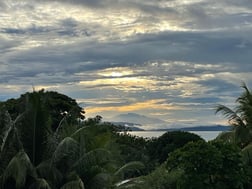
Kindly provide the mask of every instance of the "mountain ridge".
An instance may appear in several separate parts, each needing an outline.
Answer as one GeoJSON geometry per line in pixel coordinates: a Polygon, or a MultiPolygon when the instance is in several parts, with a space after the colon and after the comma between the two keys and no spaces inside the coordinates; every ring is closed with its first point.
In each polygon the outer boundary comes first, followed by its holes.
{"type": "Polygon", "coordinates": [[[124,114],[121,114],[117,115],[110,119],[114,122],[124,122],[137,124],[141,125],[156,124],[163,124],[168,123],[163,120],[156,118],[150,117],[143,115],[135,113],[128,113],[124,114]]]}

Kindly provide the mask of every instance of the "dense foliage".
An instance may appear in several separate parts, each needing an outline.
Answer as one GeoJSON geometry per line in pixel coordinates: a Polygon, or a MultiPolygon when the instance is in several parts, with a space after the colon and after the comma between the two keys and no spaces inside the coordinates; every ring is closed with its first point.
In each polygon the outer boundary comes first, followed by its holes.
{"type": "Polygon", "coordinates": [[[178,170],[182,170],[183,174],[178,180],[178,184],[181,189],[185,188],[190,189],[199,188],[220,189],[241,188],[245,182],[245,175],[243,167],[238,148],[230,144],[223,143],[217,142],[208,142],[201,141],[197,142],[192,142],[177,150],[171,154],[167,161],[166,165],[169,171],[178,170]]]}
{"type": "Polygon", "coordinates": [[[56,92],[35,91],[21,95],[19,99],[11,99],[0,103],[0,188],[7,189],[90,189],[112,188],[179,189],[189,188],[194,189],[206,188],[213,189],[252,189],[252,154],[251,123],[252,96],[248,88],[244,85],[245,92],[237,99],[238,105],[234,111],[222,105],[218,105],[217,112],[223,112],[229,119],[234,128],[233,132],[223,133],[214,140],[207,142],[195,134],[180,131],[168,132],[157,138],[148,139],[119,133],[120,128],[110,123],[102,122],[102,116],[85,119],[84,110],[71,98],[56,92]]]}
{"type": "Polygon", "coordinates": [[[149,145],[149,155],[152,160],[158,160],[156,161],[160,164],[164,162],[167,158],[169,153],[181,147],[182,147],[189,142],[203,140],[202,138],[195,134],[187,132],[179,131],[175,131],[173,132],[167,132],[161,136],[157,138],[152,139],[152,140],[149,145]]]}

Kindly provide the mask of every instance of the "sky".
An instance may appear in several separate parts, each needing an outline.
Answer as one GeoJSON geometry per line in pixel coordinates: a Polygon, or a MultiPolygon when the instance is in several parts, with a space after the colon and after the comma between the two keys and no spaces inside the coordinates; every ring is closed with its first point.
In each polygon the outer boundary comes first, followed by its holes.
{"type": "Polygon", "coordinates": [[[135,113],[164,120],[167,127],[178,125],[195,125],[226,124],[225,119],[219,115],[215,115],[214,107],[218,104],[222,104],[233,107],[236,99],[242,92],[241,83],[245,82],[247,86],[252,88],[252,2],[247,0],[105,0],[0,0],[0,100],[19,97],[22,93],[43,88],[50,91],[57,91],[76,99],[85,110],[89,118],[100,114],[106,121],[119,114],[135,113]]]}

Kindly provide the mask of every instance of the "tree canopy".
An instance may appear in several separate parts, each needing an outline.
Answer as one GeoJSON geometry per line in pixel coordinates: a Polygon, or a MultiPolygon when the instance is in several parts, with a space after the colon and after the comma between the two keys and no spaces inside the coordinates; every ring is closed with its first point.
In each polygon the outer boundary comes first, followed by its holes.
{"type": "Polygon", "coordinates": [[[48,112],[48,116],[50,116],[51,126],[54,131],[59,125],[62,119],[66,114],[70,115],[73,119],[71,120],[76,120],[78,118],[82,120],[86,119],[85,118],[85,113],[84,109],[77,104],[76,100],[73,99],[63,94],[53,91],[44,91],[43,89],[39,91],[28,92],[24,94],[22,94],[19,98],[13,99],[13,98],[6,101],[0,103],[0,109],[3,109],[9,112],[13,120],[15,119],[26,110],[28,102],[32,100],[34,95],[39,95],[40,100],[44,107],[48,112]]]}

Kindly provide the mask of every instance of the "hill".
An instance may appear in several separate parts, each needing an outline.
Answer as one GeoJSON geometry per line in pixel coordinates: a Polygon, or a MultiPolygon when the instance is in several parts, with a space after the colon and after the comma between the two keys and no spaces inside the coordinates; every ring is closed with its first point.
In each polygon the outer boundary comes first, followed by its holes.
{"type": "Polygon", "coordinates": [[[128,113],[126,114],[120,114],[112,118],[111,121],[116,122],[120,122],[133,123],[140,126],[144,125],[161,124],[165,124],[166,122],[160,119],[156,118],[149,117],[142,115],[134,113],[128,113]]]}

